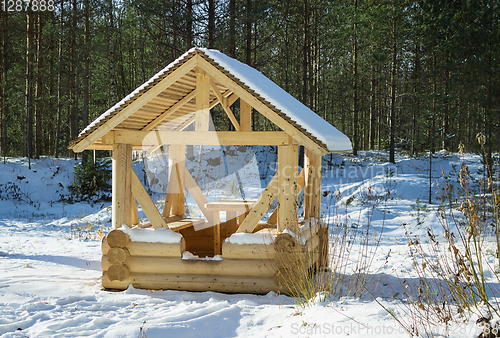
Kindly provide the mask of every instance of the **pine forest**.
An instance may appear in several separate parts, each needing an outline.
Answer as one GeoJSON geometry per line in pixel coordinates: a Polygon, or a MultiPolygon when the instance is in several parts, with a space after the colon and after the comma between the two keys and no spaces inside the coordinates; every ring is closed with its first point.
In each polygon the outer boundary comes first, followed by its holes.
{"type": "MultiPolygon", "coordinates": [[[[394,152],[401,151],[414,154],[445,149],[456,151],[462,142],[466,151],[479,151],[476,135],[481,132],[486,138],[485,148],[489,156],[500,149],[500,0],[349,0],[119,0],[64,0],[31,2],[4,0],[0,14],[0,91],[1,153],[3,157],[75,156],[66,147],[86,125],[193,46],[214,48],[257,69],[348,136],[352,142],[354,155],[360,150],[383,149],[389,151],[390,161],[394,161],[394,152]]],[[[269,130],[276,128],[261,116],[253,114],[255,130],[269,130]]],[[[215,127],[226,128],[229,122],[221,111],[212,110],[215,127]]]]}

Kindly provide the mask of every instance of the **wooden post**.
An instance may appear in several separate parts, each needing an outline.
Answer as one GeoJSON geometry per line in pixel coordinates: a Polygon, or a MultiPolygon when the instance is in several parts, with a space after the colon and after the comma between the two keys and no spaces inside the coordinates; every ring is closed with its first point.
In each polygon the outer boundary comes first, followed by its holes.
{"type": "Polygon", "coordinates": [[[251,105],[241,99],[240,100],[240,131],[251,131],[252,129],[252,123],[251,125],[252,120],[251,118],[252,113],[252,109],[251,105]]]}
{"type": "Polygon", "coordinates": [[[319,218],[321,211],[321,157],[313,153],[313,152],[306,148],[304,156],[305,181],[304,202],[304,219],[315,218],[319,218]]]}
{"type": "Polygon", "coordinates": [[[209,77],[202,69],[196,68],[196,110],[195,131],[209,131],[210,111],[210,92],[209,77]]]}
{"type": "Polygon", "coordinates": [[[289,145],[278,146],[278,212],[278,232],[282,232],[286,228],[295,229],[297,225],[297,201],[298,189],[297,185],[298,169],[298,146],[293,144],[292,139],[289,145]]]}
{"type": "Polygon", "coordinates": [[[212,216],[215,222],[215,226],[213,227],[214,237],[214,255],[219,255],[222,253],[221,236],[221,224],[220,220],[219,211],[215,211],[212,216]]]}
{"type": "Polygon", "coordinates": [[[183,216],[185,213],[185,145],[169,145],[169,166],[170,176],[168,184],[167,193],[163,215],[164,217],[168,217],[171,215],[183,216]]]}
{"type": "MultiPolygon", "coordinates": [[[[304,200],[304,219],[316,218],[318,222],[321,215],[321,157],[313,153],[313,152],[306,148],[304,156],[305,181],[304,200]]],[[[323,267],[328,266],[329,234],[328,227],[320,227],[318,231],[319,237],[319,245],[318,249],[319,253],[318,266],[323,267]]]]}
{"type": "Polygon", "coordinates": [[[130,226],[132,222],[131,204],[132,196],[131,188],[132,170],[132,145],[128,144],[113,144],[112,169],[112,225],[114,229],[119,228],[124,223],[130,226]]]}

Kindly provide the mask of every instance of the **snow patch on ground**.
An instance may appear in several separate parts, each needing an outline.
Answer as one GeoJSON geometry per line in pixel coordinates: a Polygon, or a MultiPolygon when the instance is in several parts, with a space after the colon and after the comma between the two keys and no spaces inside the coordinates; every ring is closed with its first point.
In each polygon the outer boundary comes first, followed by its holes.
{"type": "MultiPolygon", "coordinates": [[[[432,175],[432,204],[428,204],[429,184],[428,157],[415,158],[399,155],[395,165],[387,163],[388,154],[384,152],[361,152],[359,157],[335,154],[323,157],[323,187],[322,207],[325,222],[348,227],[352,233],[366,231],[368,223],[371,236],[375,238],[381,234],[379,248],[367,256],[373,261],[365,284],[375,299],[365,292],[361,298],[346,297],[330,299],[318,296],[314,304],[302,309],[292,298],[272,293],[263,296],[206,292],[152,291],[130,288],[122,292],[101,291],[101,251],[100,234],[110,232],[111,211],[109,203],[93,204],[78,203],[70,204],[59,201],[59,194],[67,192],[67,186],[71,184],[74,160],[44,158],[32,161],[32,170],[24,159],[8,159],[6,164],[0,163],[0,289],[0,337],[138,337],[142,326],[149,338],[162,337],[400,337],[408,336],[381,305],[406,319],[396,295],[404,292],[406,283],[419,281],[409,254],[407,231],[425,242],[428,227],[434,227],[437,237],[444,235],[436,213],[437,183],[443,180],[455,185],[459,162],[456,154],[443,152],[435,155],[432,175]]],[[[360,245],[355,242],[346,263],[343,276],[345,283],[351,280],[356,264],[365,253],[360,245]]],[[[452,325],[448,328],[450,337],[477,337],[481,330],[473,321],[460,325],[452,325]]],[[[270,243],[272,239],[261,234],[236,234],[230,237],[231,244],[270,243]]],[[[479,180],[482,176],[481,156],[466,154],[470,172],[479,180]]],[[[257,196],[273,175],[270,170],[268,174],[255,173],[253,179],[259,179],[260,184],[252,189],[257,196]]],[[[446,328],[436,326],[436,337],[446,337],[446,328]]],[[[133,168],[140,174],[143,165],[136,161],[133,168]]],[[[216,198],[218,186],[212,186],[211,193],[216,198]]],[[[268,152],[256,152],[257,156],[270,156],[268,152]]],[[[335,234],[331,233],[331,246],[335,241],[335,234]]],[[[145,218],[144,213],[139,209],[139,218],[145,218]]],[[[164,196],[158,195],[157,201],[164,201],[164,196]]]]}

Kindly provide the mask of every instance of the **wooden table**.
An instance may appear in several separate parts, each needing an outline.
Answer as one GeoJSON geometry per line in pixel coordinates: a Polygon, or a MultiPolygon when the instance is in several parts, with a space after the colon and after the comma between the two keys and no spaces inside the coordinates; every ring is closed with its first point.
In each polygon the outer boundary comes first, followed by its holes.
{"type": "Polygon", "coordinates": [[[210,202],[205,204],[206,210],[214,213],[214,218],[216,223],[214,227],[214,255],[221,254],[221,237],[220,214],[219,216],[220,211],[226,211],[226,237],[237,231],[239,224],[241,224],[248,213],[252,208],[256,202],[256,200],[220,200],[218,201],[210,202]]]}

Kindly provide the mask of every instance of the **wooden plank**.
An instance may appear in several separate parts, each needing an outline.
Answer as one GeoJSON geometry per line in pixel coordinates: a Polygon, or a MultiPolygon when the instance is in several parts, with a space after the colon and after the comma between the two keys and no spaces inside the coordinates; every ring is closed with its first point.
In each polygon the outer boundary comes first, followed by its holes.
{"type": "Polygon", "coordinates": [[[193,90],[183,98],[176,103],[164,112],[154,120],[141,130],[144,131],[149,131],[153,129],[159,124],[163,122],[166,118],[174,113],[185,104],[189,101],[195,97],[196,91],[197,90],[193,90]]]}
{"type": "Polygon", "coordinates": [[[310,149],[315,153],[319,155],[324,155],[328,153],[328,151],[316,143],[302,132],[276,113],[276,112],[258,99],[250,92],[246,90],[206,60],[200,57],[197,64],[209,75],[226,87],[252,106],[255,109],[300,143],[310,149]]]}
{"type": "Polygon", "coordinates": [[[223,97],[215,83],[211,77],[209,81],[211,87],[224,110],[232,123],[236,131],[240,131],[240,126],[234,115],[227,105],[225,101],[226,101],[223,97]]]}
{"type": "Polygon", "coordinates": [[[223,237],[228,237],[232,234],[236,232],[238,228],[238,224],[237,213],[236,211],[226,211],[226,232],[223,237]]]}
{"type": "Polygon", "coordinates": [[[306,170],[305,180],[304,203],[304,219],[315,218],[319,218],[321,213],[321,156],[316,155],[311,151],[305,148],[304,159],[304,170],[306,170]]]}
{"type": "Polygon", "coordinates": [[[176,69],[175,71],[148,90],[111,118],[105,123],[99,127],[94,131],[76,144],[72,148],[74,152],[80,152],[88,148],[92,144],[127,118],[164,90],[174,83],[197,65],[200,56],[194,56],[176,69]]]}
{"type": "Polygon", "coordinates": [[[221,211],[248,212],[258,200],[220,200],[218,201],[210,202],[205,205],[206,209],[210,211],[221,211]]]}
{"type": "Polygon", "coordinates": [[[139,203],[150,222],[155,229],[161,227],[168,228],[166,223],[145,189],[137,175],[133,171],[132,176],[132,192],[135,197],[139,203]]]}
{"type": "Polygon", "coordinates": [[[214,255],[219,255],[222,253],[221,242],[221,224],[219,216],[219,212],[213,212],[213,216],[212,216],[215,221],[215,226],[213,227],[214,239],[213,248],[214,246],[214,255]]]}
{"type": "Polygon", "coordinates": [[[289,137],[284,131],[242,131],[238,132],[232,131],[172,131],[156,130],[151,132],[135,131],[114,131],[114,143],[148,144],[167,145],[173,144],[194,145],[285,145],[289,143],[289,137]]]}
{"type": "MultiPolygon", "coordinates": [[[[236,94],[232,93],[231,95],[227,97],[226,102],[227,102],[227,106],[230,107],[234,104],[239,97],[236,94]]],[[[229,89],[228,91],[230,92],[229,89]]]]}
{"type": "Polygon", "coordinates": [[[112,167],[112,225],[115,230],[125,224],[131,227],[131,215],[130,211],[131,205],[131,189],[132,157],[132,146],[129,144],[113,144],[112,167]]]}
{"type": "Polygon", "coordinates": [[[245,101],[240,99],[240,117],[241,131],[251,131],[252,129],[252,123],[251,125],[252,119],[252,107],[245,101]]]}
{"type": "Polygon", "coordinates": [[[192,219],[186,218],[184,219],[175,221],[167,223],[169,229],[173,231],[178,232],[187,228],[192,227],[196,224],[196,225],[203,224],[205,223],[205,219],[192,219]]]}
{"type": "MultiPolygon", "coordinates": [[[[185,212],[184,173],[179,171],[184,167],[185,159],[185,145],[171,145],[169,148],[169,171],[170,175],[168,183],[164,209],[163,214],[164,217],[168,217],[171,215],[183,216],[185,212]]],[[[158,138],[160,138],[159,133],[157,130],[158,138]]]]}
{"type": "Polygon", "coordinates": [[[275,198],[276,198],[278,185],[278,174],[275,174],[257,201],[254,206],[249,212],[242,223],[239,227],[237,231],[239,233],[252,233],[254,229],[275,198]]]}
{"type": "Polygon", "coordinates": [[[298,149],[297,145],[287,145],[285,146],[278,146],[278,164],[279,180],[278,184],[279,188],[278,197],[278,215],[277,220],[278,228],[278,232],[283,232],[285,228],[296,229],[297,225],[297,211],[298,207],[297,200],[298,191],[297,180],[298,156],[298,149]]]}
{"type": "Polygon", "coordinates": [[[139,219],[137,206],[135,197],[131,193],[131,224],[134,225],[138,225],[139,223],[139,219]]]}
{"type": "Polygon", "coordinates": [[[195,131],[209,131],[210,111],[209,107],[210,99],[210,95],[209,76],[202,71],[197,68],[196,77],[196,108],[195,131]]]}
{"type": "MultiPolygon", "coordinates": [[[[304,189],[305,182],[304,178],[305,172],[304,168],[303,168],[300,173],[297,179],[297,183],[298,187],[297,191],[299,195],[303,188],[304,189]]],[[[276,208],[268,219],[267,222],[269,224],[276,224],[277,222],[278,208],[276,208]]]]}
{"type": "MultiPolygon", "coordinates": [[[[173,194],[170,194],[173,198],[172,202],[171,213],[173,215],[181,216],[185,214],[185,177],[184,170],[181,169],[185,167],[185,145],[169,145],[169,166],[171,173],[174,169],[176,174],[174,179],[176,180],[175,185],[176,189],[173,194]]],[[[169,180],[169,185],[171,182],[169,180]]]]}

